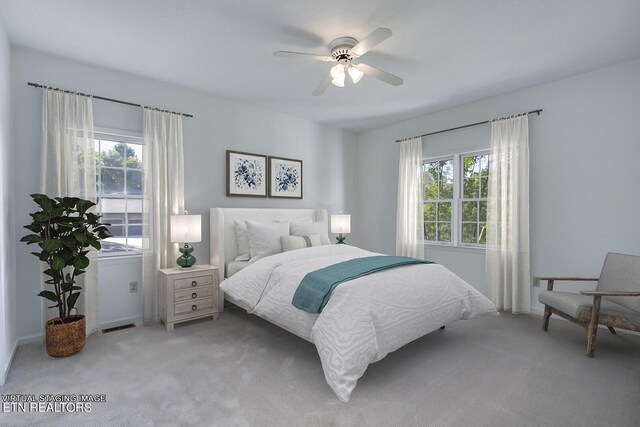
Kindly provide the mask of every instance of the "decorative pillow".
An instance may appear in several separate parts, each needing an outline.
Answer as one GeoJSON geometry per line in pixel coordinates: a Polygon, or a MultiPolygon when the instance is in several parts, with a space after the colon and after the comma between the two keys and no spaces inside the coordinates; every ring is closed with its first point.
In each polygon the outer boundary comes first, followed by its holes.
{"type": "Polygon", "coordinates": [[[283,249],[283,251],[287,251],[304,248],[308,247],[319,246],[321,245],[320,238],[316,233],[312,235],[294,236],[281,236],[281,242],[283,249]]]}
{"type": "Polygon", "coordinates": [[[237,252],[238,254],[234,261],[249,261],[251,257],[250,254],[249,235],[245,221],[239,221],[235,220],[235,230],[237,242],[237,252]]]}
{"type": "Polygon", "coordinates": [[[280,236],[289,236],[289,222],[284,222],[262,223],[250,221],[246,221],[246,224],[249,236],[249,244],[250,248],[251,262],[267,256],[282,252],[282,246],[280,236]]]}
{"type": "Polygon", "coordinates": [[[329,239],[327,223],[324,221],[319,221],[317,222],[291,222],[290,229],[290,235],[295,236],[307,236],[315,234],[319,236],[321,244],[326,245],[330,244],[330,239],[329,239]]]}

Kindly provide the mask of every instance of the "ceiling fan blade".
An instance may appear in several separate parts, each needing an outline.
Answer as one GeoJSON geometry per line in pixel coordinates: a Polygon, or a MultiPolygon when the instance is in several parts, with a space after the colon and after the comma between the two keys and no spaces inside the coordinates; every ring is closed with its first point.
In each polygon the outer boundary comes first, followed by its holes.
{"type": "Polygon", "coordinates": [[[316,88],[313,92],[314,97],[315,96],[319,96],[323,94],[331,83],[332,79],[331,73],[327,73],[324,78],[316,88]]]}
{"type": "Polygon", "coordinates": [[[325,61],[330,62],[335,61],[331,56],[317,55],[313,54],[296,52],[286,51],[276,51],[273,55],[280,57],[290,57],[294,58],[307,59],[325,61]]]}
{"type": "Polygon", "coordinates": [[[357,56],[361,56],[362,55],[376,46],[387,39],[392,36],[391,30],[387,28],[379,28],[375,30],[364,39],[351,49],[351,53],[357,56]]]}
{"type": "Polygon", "coordinates": [[[403,85],[403,79],[387,72],[383,71],[364,63],[359,63],[355,65],[360,71],[369,76],[380,80],[395,86],[403,85]]]}

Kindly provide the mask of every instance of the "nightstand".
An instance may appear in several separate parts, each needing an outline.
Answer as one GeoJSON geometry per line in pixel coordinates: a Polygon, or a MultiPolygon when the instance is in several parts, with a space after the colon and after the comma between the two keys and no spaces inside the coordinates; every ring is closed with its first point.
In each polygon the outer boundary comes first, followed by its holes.
{"type": "Polygon", "coordinates": [[[167,331],[172,331],[176,323],[207,317],[218,318],[219,311],[218,306],[218,269],[210,265],[203,264],[184,269],[179,267],[159,270],[159,318],[165,323],[167,331]]]}

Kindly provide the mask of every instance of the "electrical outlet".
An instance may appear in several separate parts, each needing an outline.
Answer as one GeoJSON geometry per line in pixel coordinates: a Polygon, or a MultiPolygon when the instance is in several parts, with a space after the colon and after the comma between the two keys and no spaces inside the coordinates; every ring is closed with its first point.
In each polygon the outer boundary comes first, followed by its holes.
{"type": "Polygon", "coordinates": [[[138,282],[130,282],[130,293],[137,293],[138,289],[138,282]]]}

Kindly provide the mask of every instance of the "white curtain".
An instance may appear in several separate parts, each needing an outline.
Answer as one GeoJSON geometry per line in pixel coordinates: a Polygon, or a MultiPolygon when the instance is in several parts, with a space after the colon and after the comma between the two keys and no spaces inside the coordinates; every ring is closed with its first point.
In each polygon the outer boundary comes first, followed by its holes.
{"type": "Polygon", "coordinates": [[[409,257],[424,258],[424,211],[422,173],[422,139],[418,137],[413,139],[400,142],[399,174],[398,183],[397,218],[396,241],[396,254],[409,257]]]}
{"type": "Polygon", "coordinates": [[[143,132],[144,140],[143,157],[144,171],[143,208],[143,276],[142,282],[143,302],[143,321],[158,321],[158,269],[172,267],[179,255],[176,244],[170,243],[169,238],[170,215],[182,213],[184,209],[184,177],[182,117],[176,114],[145,108],[143,132]]]}
{"type": "Polygon", "coordinates": [[[499,309],[510,310],[514,313],[530,313],[529,203],[529,159],[528,136],[528,116],[524,114],[511,118],[492,121],[487,221],[486,270],[487,295],[499,309]]]}
{"type": "MultiPolygon", "coordinates": [[[[96,162],[94,142],[92,99],[88,96],[43,89],[42,116],[41,171],[41,191],[50,197],[78,197],[96,202],[96,162]]],[[[79,312],[85,314],[87,335],[97,330],[99,322],[98,303],[97,268],[96,251],[92,249],[89,253],[90,264],[85,273],[78,278],[78,284],[83,288],[78,305],[79,312]]],[[[42,305],[43,321],[57,316],[57,309],[47,309],[48,304],[45,300],[42,305]]]]}

